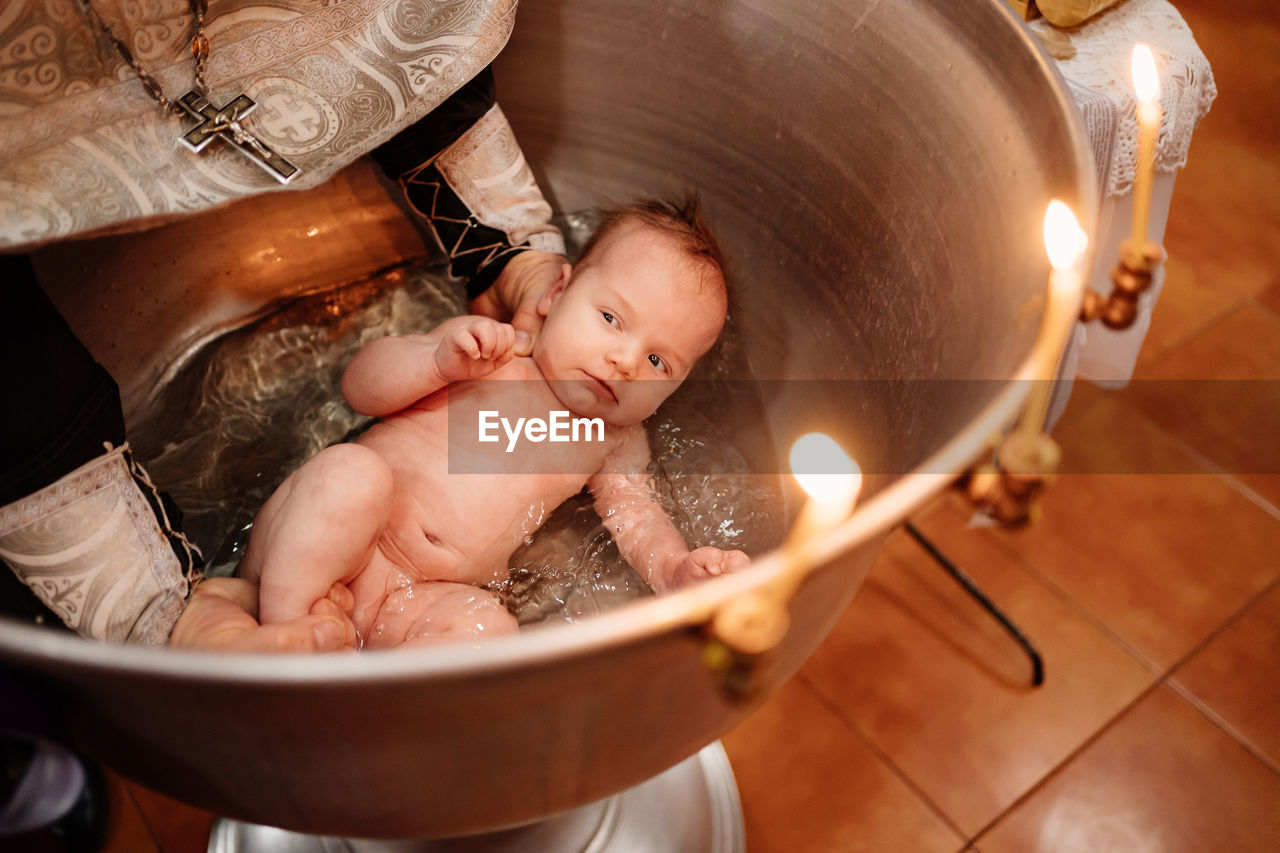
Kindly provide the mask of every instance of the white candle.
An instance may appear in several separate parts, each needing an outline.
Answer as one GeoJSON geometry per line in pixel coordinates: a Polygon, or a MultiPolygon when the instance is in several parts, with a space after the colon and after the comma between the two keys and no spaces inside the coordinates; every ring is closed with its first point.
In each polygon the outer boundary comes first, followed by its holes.
{"type": "Polygon", "coordinates": [[[1160,103],[1160,84],[1154,58],[1150,48],[1143,44],[1136,44],[1132,57],[1132,72],[1137,101],[1136,113],[1139,127],[1138,142],[1138,158],[1133,193],[1133,217],[1131,237],[1135,251],[1140,251],[1147,241],[1147,234],[1155,159],[1156,142],[1162,115],[1160,103]]]}
{"type": "Polygon", "coordinates": [[[843,522],[851,514],[863,480],[859,467],[832,438],[822,433],[808,433],[793,443],[789,459],[793,475],[809,496],[789,535],[784,549],[790,563],[808,541],[843,522]]]}
{"type": "MultiPolygon", "coordinates": [[[[1068,205],[1056,199],[1051,201],[1046,211],[1043,229],[1045,245],[1052,266],[1047,300],[1041,335],[1058,335],[1060,327],[1070,330],[1071,322],[1083,283],[1079,265],[1089,240],[1068,205]]],[[[1042,431],[1049,403],[1051,384],[1056,375],[1057,359],[1049,359],[1043,372],[1034,382],[1021,423],[1021,429],[1028,433],[1038,433],[1042,431]]],[[[1053,346],[1060,354],[1064,341],[1054,341],[1053,346]]]]}

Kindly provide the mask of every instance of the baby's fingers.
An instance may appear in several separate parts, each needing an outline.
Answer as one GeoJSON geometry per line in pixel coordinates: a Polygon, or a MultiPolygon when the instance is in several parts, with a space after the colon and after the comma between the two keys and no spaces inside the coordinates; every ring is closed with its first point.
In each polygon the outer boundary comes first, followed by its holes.
{"type": "Polygon", "coordinates": [[[478,344],[478,353],[480,358],[488,360],[493,358],[498,340],[499,325],[490,321],[473,325],[472,332],[478,344]]]}
{"type": "Polygon", "coordinates": [[[452,345],[464,355],[472,359],[477,359],[481,357],[481,348],[477,338],[475,332],[471,330],[462,330],[453,335],[452,341],[452,345]]]}
{"type": "Polygon", "coordinates": [[[494,356],[500,363],[504,363],[512,358],[514,354],[515,334],[514,328],[507,324],[499,324],[496,328],[494,356]]]}
{"type": "Polygon", "coordinates": [[[486,360],[504,360],[509,359],[515,342],[515,330],[511,325],[490,320],[474,324],[471,329],[478,343],[479,357],[486,360]]]}

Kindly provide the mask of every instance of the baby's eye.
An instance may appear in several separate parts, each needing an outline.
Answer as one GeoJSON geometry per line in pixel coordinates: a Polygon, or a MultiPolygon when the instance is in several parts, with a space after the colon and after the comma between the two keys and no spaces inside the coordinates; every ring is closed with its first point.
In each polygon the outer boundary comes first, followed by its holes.
{"type": "Polygon", "coordinates": [[[667,372],[667,367],[663,359],[655,354],[651,354],[647,357],[653,367],[662,372],[667,372]]]}
{"type": "Polygon", "coordinates": [[[607,311],[602,311],[601,314],[606,323],[613,326],[617,326],[618,323],[614,315],[607,311]]]}

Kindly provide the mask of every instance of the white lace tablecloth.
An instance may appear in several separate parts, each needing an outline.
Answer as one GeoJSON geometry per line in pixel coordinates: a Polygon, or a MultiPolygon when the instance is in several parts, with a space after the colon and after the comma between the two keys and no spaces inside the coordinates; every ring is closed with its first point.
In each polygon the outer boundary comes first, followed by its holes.
{"type": "MultiPolygon", "coordinates": [[[[194,122],[164,113],[108,43],[97,35],[74,0],[0,0],[0,250],[24,249],[67,236],[135,227],[281,186],[269,175],[219,140],[198,155],[177,143],[194,122]]],[[[302,170],[289,189],[310,188],[427,113],[492,60],[506,42],[514,21],[516,0],[212,0],[206,30],[212,45],[207,76],[214,102],[221,105],[243,91],[260,105],[246,123],[252,132],[302,170]]],[[[173,100],[192,88],[191,19],[189,0],[92,0],[94,7],[173,100]]]]}
{"type": "MultiPolygon", "coordinates": [[[[1070,81],[1104,96],[1114,105],[1117,125],[1112,131],[1115,141],[1110,167],[1103,186],[1106,196],[1120,196],[1131,192],[1137,165],[1137,138],[1136,103],[1131,74],[1132,46],[1140,42],[1152,47],[1160,77],[1163,118],[1157,141],[1156,171],[1171,174],[1184,165],[1195,128],[1208,111],[1218,91],[1207,59],[1196,43],[1193,34],[1174,6],[1166,0],[1125,0],[1077,27],[1056,31],[1068,37],[1074,56],[1058,59],[1059,70],[1070,81]]],[[[1040,18],[1029,25],[1036,32],[1057,30],[1040,18]]],[[[1106,132],[1106,127],[1090,122],[1086,112],[1086,124],[1091,136],[1106,132]]]]}
{"type": "MultiPolygon", "coordinates": [[[[1168,0],[1124,0],[1076,28],[1058,29],[1041,19],[1027,25],[1044,39],[1081,107],[1099,169],[1099,185],[1102,193],[1090,286],[1104,296],[1111,292],[1110,270],[1118,260],[1120,243],[1129,235],[1133,203],[1132,192],[1137,163],[1136,98],[1132,84],[1131,63],[1133,46],[1140,41],[1152,48],[1160,77],[1163,117],[1158,137],[1149,237],[1162,244],[1169,211],[1175,174],[1186,162],[1194,131],[1218,94],[1210,67],[1183,18],[1168,0]]],[[[1131,329],[1120,331],[1109,330],[1098,322],[1079,326],[1062,371],[1063,379],[1077,375],[1108,387],[1122,387],[1131,377],[1165,278],[1163,265],[1154,274],[1152,287],[1140,298],[1138,319],[1131,329]]]]}

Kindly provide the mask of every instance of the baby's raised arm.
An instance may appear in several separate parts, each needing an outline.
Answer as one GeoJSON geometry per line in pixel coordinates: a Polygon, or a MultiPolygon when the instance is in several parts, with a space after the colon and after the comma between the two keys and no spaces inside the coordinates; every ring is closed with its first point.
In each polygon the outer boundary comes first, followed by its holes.
{"type": "Polygon", "coordinates": [[[467,315],[446,320],[428,333],[379,338],[362,347],[343,373],[341,387],[348,404],[358,413],[379,417],[396,413],[453,382],[479,378],[495,371],[516,355],[527,354],[532,346],[528,335],[517,331],[510,325],[485,317],[467,315]]]}
{"type": "Polygon", "coordinates": [[[749,558],[741,551],[725,551],[712,547],[702,547],[691,551],[659,501],[651,486],[647,469],[650,458],[648,445],[642,426],[631,427],[620,443],[607,457],[603,468],[588,483],[593,495],[596,510],[613,536],[624,559],[659,593],[674,590],[696,580],[742,569],[749,565],[749,558]]]}

